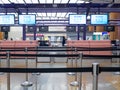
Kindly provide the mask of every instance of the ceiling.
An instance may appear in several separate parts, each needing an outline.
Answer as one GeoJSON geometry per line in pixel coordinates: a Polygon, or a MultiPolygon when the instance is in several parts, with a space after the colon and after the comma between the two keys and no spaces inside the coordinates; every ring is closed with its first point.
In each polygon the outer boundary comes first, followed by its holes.
{"type": "Polygon", "coordinates": [[[37,20],[42,20],[38,22],[43,24],[49,22],[49,24],[56,24],[56,22],[63,23],[63,24],[67,22],[69,14],[76,14],[74,13],[83,14],[87,14],[88,17],[91,13],[101,13],[116,12],[120,12],[120,0],[0,0],[0,13],[3,14],[15,14],[16,18],[18,15],[19,14],[36,14],[37,20]]]}

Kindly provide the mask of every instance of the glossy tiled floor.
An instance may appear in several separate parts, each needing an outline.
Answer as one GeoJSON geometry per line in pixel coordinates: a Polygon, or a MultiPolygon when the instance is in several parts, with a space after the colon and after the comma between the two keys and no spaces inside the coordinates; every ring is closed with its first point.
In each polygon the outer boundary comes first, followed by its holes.
{"type": "MultiPolygon", "coordinates": [[[[80,89],[81,88],[77,87],[70,86],[70,83],[75,80],[75,76],[71,76],[66,73],[42,73],[39,75],[28,74],[28,80],[32,82],[33,82],[33,86],[27,89],[30,90],[80,90],[80,89]]],[[[24,90],[22,86],[21,85],[26,79],[26,74],[24,73],[11,73],[10,76],[10,89],[8,88],[7,83],[7,75],[6,73],[2,75],[0,75],[0,90],[24,90]]],[[[111,72],[112,73],[102,73],[99,75],[99,79],[98,90],[120,90],[120,75],[115,75],[115,74],[111,72]]],[[[69,63],[65,63],[66,59],[67,58],[55,58],[56,62],[57,63],[39,63],[38,62],[37,67],[49,67],[53,68],[58,67],[71,67],[70,61],[69,63]]],[[[82,85],[81,90],[88,90],[92,90],[92,74],[90,73],[82,73],[82,85]]],[[[117,64],[111,62],[110,60],[90,60],[86,59],[88,60],[83,60],[83,62],[82,66],[84,67],[91,66],[93,62],[97,62],[100,63],[101,66],[114,66],[117,64]]],[[[11,60],[11,67],[25,67],[25,62],[26,61],[18,59],[20,60],[11,60]]],[[[35,67],[35,60],[29,60],[28,65],[28,67],[35,67]]],[[[1,66],[4,67],[6,67],[6,60],[2,60],[1,62],[1,66]]],[[[44,61],[48,62],[49,60],[49,58],[39,58],[40,61],[44,61]]]]}

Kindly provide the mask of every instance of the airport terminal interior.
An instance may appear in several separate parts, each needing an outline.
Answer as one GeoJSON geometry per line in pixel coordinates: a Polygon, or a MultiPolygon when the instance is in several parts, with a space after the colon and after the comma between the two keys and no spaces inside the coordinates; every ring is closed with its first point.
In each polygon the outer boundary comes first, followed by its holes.
{"type": "Polygon", "coordinates": [[[120,90],[120,0],[0,0],[0,90],[120,90]]]}

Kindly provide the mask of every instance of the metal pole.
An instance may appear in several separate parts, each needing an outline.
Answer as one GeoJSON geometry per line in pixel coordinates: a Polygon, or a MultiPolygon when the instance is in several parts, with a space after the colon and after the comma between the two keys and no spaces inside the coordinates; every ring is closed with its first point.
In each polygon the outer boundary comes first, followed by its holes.
{"type": "MultiPolygon", "coordinates": [[[[22,86],[24,90],[28,90],[28,87],[30,87],[34,84],[33,83],[28,81],[28,73],[26,73],[26,81],[21,84],[21,86],[22,86]]],[[[25,59],[26,63],[26,68],[28,68],[28,59],[27,55],[25,59]]],[[[28,54],[28,49],[26,47],[25,50],[26,54],[28,54]]]]}
{"type": "MultiPolygon", "coordinates": [[[[0,67],[2,67],[1,62],[1,55],[0,58],[0,67]]],[[[5,73],[1,72],[0,71],[0,75],[3,75],[5,73]]],[[[1,51],[1,47],[0,49],[1,51]]]]}
{"type": "MultiPolygon", "coordinates": [[[[81,90],[82,84],[82,72],[80,72],[79,85],[79,90],[81,90]]],[[[80,52],[80,67],[82,67],[82,62],[83,54],[84,53],[80,52]]]]}
{"type": "MultiPolygon", "coordinates": [[[[71,61],[70,63],[72,68],[73,67],[74,67],[73,57],[70,57],[71,61]]],[[[68,75],[75,75],[75,73],[73,72],[69,72],[68,75]]],[[[74,54],[74,50],[73,52],[74,48],[72,46],[71,49],[72,54],[74,54]]]]}
{"type": "MultiPolygon", "coordinates": [[[[120,49],[120,45],[119,47],[120,43],[120,42],[117,38],[116,43],[117,49],[119,49],[120,49]]],[[[120,58],[117,58],[117,66],[120,67],[120,58]]],[[[117,55],[119,56],[120,55],[120,51],[118,50],[117,51],[117,55]]],[[[116,75],[120,75],[120,72],[115,72],[116,75]]]]}
{"type": "MultiPolygon", "coordinates": [[[[26,55],[25,59],[26,63],[26,68],[28,68],[28,57],[26,55]]],[[[26,73],[26,81],[28,81],[28,73],[26,73]]],[[[25,53],[27,54],[27,50],[28,51],[26,47],[25,49],[25,53]]]]}
{"type": "Polygon", "coordinates": [[[99,68],[99,64],[97,63],[93,63],[92,65],[93,69],[93,73],[92,71],[93,77],[93,90],[98,90],[98,80],[99,68]]]}
{"type": "MultiPolygon", "coordinates": [[[[6,52],[7,56],[7,68],[10,68],[10,52],[8,51],[6,52]]],[[[7,90],[10,90],[10,73],[7,73],[7,90]]]]}

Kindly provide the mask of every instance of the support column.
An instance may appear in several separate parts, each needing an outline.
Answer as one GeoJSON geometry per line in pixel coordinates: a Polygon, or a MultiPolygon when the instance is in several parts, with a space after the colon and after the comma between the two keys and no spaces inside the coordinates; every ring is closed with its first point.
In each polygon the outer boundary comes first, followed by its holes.
{"type": "Polygon", "coordinates": [[[88,30],[91,32],[94,32],[95,29],[94,26],[88,26],[88,30]]]}
{"type": "MultiPolygon", "coordinates": [[[[118,27],[116,24],[115,29],[115,31],[114,32],[110,32],[110,40],[114,40],[119,39],[120,41],[120,24],[118,27]]],[[[109,20],[119,20],[120,18],[120,13],[116,12],[112,12],[110,13],[109,14],[109,20]]]]}
{"type": "Polygon", "coordinates": [[[3,32],[0,32],[0,40],[3,40],[3,32]]]}
{"type": "Polygon", "coordinates": [[[104,30],[104,26],[96,26],[96,32],[103,32],[104,30]]]}

